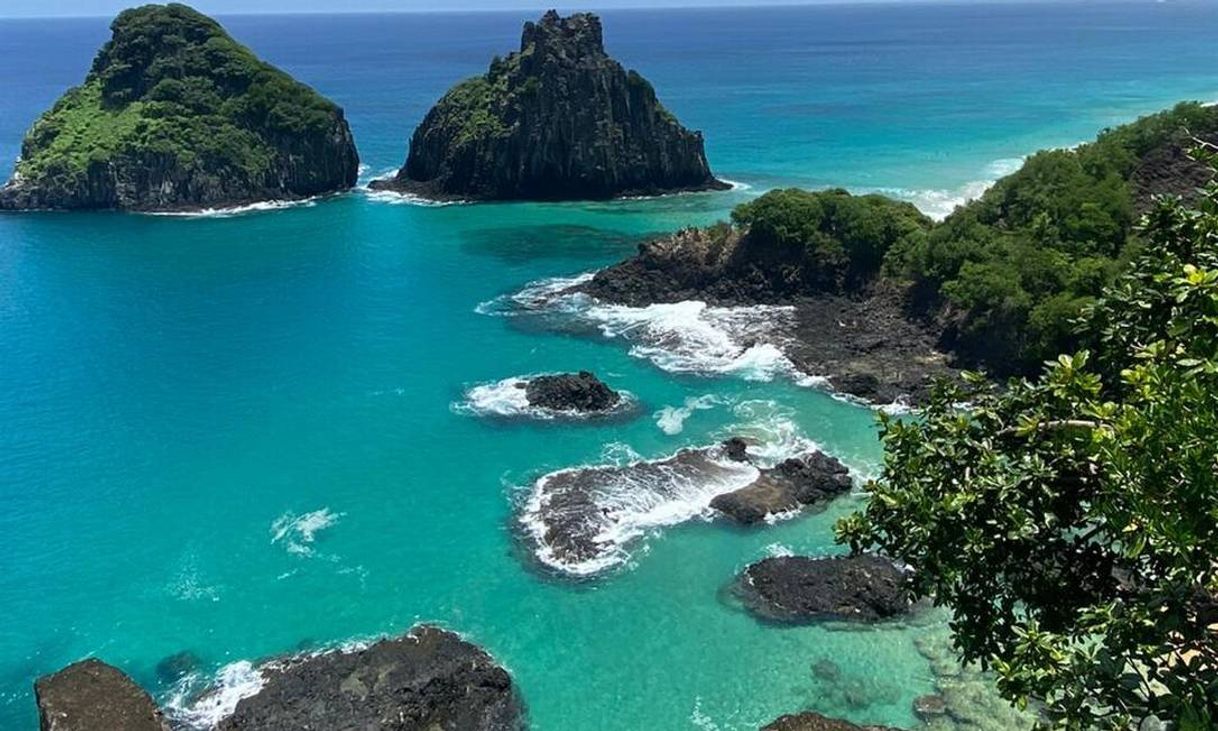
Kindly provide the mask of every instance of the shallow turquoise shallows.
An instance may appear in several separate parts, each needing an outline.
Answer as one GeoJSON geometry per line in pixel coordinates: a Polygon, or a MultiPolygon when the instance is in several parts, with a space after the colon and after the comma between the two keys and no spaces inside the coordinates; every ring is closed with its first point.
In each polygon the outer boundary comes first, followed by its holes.
{"type": "MultiPolygon", "coordinates": [[[[288,209],[190,218],[111,214],[0,215],[0,729],[34,729],[33,678],[93,653],[122,667],[176,708],[190,704],[154,671],[161,659],[186,650],[199,657],[195,689],[217,674],[235,691],[248,677],[241,662],[403,631],[418,621],[440,621],[483,645],[514,673],[537,729],[749,729],[782,713],[808,708],[861,721],[913,727],[912,699],[932,688],[931,670],[914,641],[943,629],[937,615],[911,625],[865,630],[763,626],[737,608],[722,589],[744,564],[775,552],[832,552],[831,522],[857,503],[850,497],[820,513],[747,532],[700,519],[656,530],[630,545],[627,563],[592,581],[561,580],[534,562],[513,518],[531,483],[551,469],[660,456],[742,431],[785,449],[809,439],[866,475],[879,469],[873,413],[792,381],[773,360],[674,359],[635,340],[509,314],[505,298],[531,282],[586,272],[628,255],[646,235],[715,220],[740,201],[776,184],[891,191],[939,215],[1038,147],[1075,143],[1104,127],[1186,98],[1218,99],[1218,10],[1211,2],[846,6],[753,10],[620,11],[604,14],[608,50],[649,77],[679,119],[704,131],[713,168],[743,186],[732,192],[599,204],[419,206],[355,193],[288,209]],[[527,424],[470,413],[464,391],[508,376],[587,368],[640,399],[641,415],[629,422],[527,424]],[[832,684],[811,672],[823,657],[838,663],[844,678],[832,684]]],[[[401,164],[409,131],[447,86],[515,46],[524,14],[228,18],[236,37],[346,106],[371,178],[401,164]]],[[[95,20],[0,22],[0,56],[23,60],[0,68],[0,159],[15,159],[23,130],[64,88],[82,79],[107,23],[95,20]]],[[[672,339],[719,334],[694,312],[669,313],[672,339]]]]}

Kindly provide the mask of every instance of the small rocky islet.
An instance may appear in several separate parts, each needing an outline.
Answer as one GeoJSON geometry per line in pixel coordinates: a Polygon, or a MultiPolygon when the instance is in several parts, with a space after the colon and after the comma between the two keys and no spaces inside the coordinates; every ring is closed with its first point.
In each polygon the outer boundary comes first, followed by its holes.
{"type": "Polygon", "coordinates": [[[406,162],[395,176],[372,182],[371,187],[437,199],[498,200],[587,200],[730,188],[711,174],[701,134],[686,129],[658,100],[651,84],[637,72],[625,69],[605,52],[600,18],[590,13],[578,13],[564,18],[551,9],[536,22],[525,23],[519,50],[492,62],[486,74],[458,83],[430,110],[411,137],[406,162]]]}
{"type": "Polygon", "coordinates": [[[216,21],[182,4],[144,6],[124,11],[111,23],[111,38],[98,53],[84,82],[64,94],[28,131],[12,178],[0,190],[0,209],[116,209],[136,211],[186,211],[307,198],[348,189],[356,184],[359,161],[353,137],[342,109],[307,86],[260,59],[228,35],[216,21]]]}
{"type": "Polygon", "coordinates": [[[906,572],[884,557],[867,554],[830,557],[780,556],[767,558],[748,566],[735,581],[734,589],[750,612],[765,620],[782,623],[806,623],[827,620],[874,622],[901,617],[912,610],[906,587],[906,572]]]}
{"type": "Polygon", "coordinates": [[[524,390],[526,399],[531,407],[561,413],[591,414],[602,413],[612,410],[622,402],[622,395],[608,386],[590,371],[580,371],[576,373],[548,374],[536,376],[517,383],[516,387],[524,390]]]}

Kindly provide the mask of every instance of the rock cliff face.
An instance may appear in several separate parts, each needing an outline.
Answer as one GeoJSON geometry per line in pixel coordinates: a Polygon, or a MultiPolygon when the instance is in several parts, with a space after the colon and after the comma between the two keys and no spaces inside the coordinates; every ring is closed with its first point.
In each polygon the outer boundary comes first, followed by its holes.
{"type": "Polygon", "coordinates": [[[215,21],[181,4],[145,6],[122,12],[112,24],[112,39],[101,48],[83,84],[70,90],[36,122],[23,141],[22,154],[11,179],[0,191],[0,209],[122,209],[148,211],[185,210],[308,197],[352,187],[357,179],[358,155],[342,109],[240,46],[215,21]]]}
{"type": "Polygon", "coordinates": [[[35,684],[35,694],[39,710],[41,731],[168,731],[168,726],[150,696],[121,671],[95,658],[75,663],[54,674],[40,678],[35,684]]]}
{"type": "Polygon", "coordinates": [[[461,82],[450,90],[427,115],[412,136],[406,164],[394,178],[376,182],[374,187],[410,192],[434,198],[564,200],[597,199],[688,190],[720,189],[729,187],[711,176],[700,133],[687,131],[659,102],[650,83],[636,72],[628,71],[604,52],[600,19],[592,14],[577,14],[564,18],[550,10],[536,23],[525,23],[520,51],[493,61],[486,75],[461,82]]]}

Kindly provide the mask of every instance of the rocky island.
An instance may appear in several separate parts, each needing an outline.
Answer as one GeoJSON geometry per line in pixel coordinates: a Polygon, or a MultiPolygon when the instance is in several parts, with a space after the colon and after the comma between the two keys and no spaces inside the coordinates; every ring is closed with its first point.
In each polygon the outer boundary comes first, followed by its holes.
{"type": "Polygon", "coordinates": [[[606,412],[619,405],[622,400],[621,394],[609,387],[592,373],[587,371],[575,373],[550,374],[533,377],[527,381],[519,383],[518,387],[524,389],[526,398],[530,406],[554,411],[585,414],[606,412]]]}
{"type": "Polygon", "coordinates": [[[550,10],[537,22],[525,23],[519,51],[493,61],[486,74],[456,84],[430,111],[411,137],[406,163],[394,177],[374,182],[371,187],[415,194],[434,199],[513,200],[576,200],[728,188],[711,174],[700,133],[687,130],[660,103],[651,84],[635,71],[627,70],[605,53],[600,18],[587,12],[564,17],[550,10]]]}
{"type": "Polygon", "coordinates": [[[905,573],[890,561],[878,556],[862,554],[827,558],[786,556],[768,558],[748,566],[737,580],[735,588],[747,608],[755,614],[770,621],[796,623],[824,620],[841,620],[871,622],[898,617],[910,611],[911,605],[905,593],[905,573]]]}
{"type": "Polygon", "coordinates": [[[218,23],[182,4],[144,6],[122,12],[111,25],[112,37],[99,51],[83,84],[68,91],[35,122],[23,141],[21,155],[11,179],[0,191],[0,209],[119,209],[139,211],[176,211],[235,206],[265,201],[301,199],[342,190],[355,185],[359,160],[343,110],[307,86],[260,59],[230,37],[218,23]]]}
{"type": "MultiPolygon", "coordinates": [[[[257,692],[238,700],[232,714],[219,721],[217,731],[270,731],[274,729],[467,729],[471,731],[520,731],[525,725],[525,709],[511,676],[484,651],[454,633],[429,625],[419,625],[401,637],[383,639],[360,649],[343,649],[270,660],[257,668],[263,682],[257,692]]],[[[43,731],[167,731],[172,727],[150,696],[121,670],[91,658],[39,679],[34,686],[43,731]]],[[[219,689],[204,692],[203,700],[219,689]]]]}

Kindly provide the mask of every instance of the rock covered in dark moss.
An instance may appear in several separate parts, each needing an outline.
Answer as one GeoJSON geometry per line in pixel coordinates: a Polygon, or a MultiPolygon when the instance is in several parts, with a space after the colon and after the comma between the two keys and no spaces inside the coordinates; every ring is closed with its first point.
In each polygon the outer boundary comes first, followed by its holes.
{"type": "Polygon", "coordinates": [[[183,5],[149,5],[122,12],[111,25],[112,37],[99,52],[83,84],[68,91],[27,132],[13,177],[0,191],[0,209],[122,209],[148,211],[187,210],[309,197],[349,188],[357,181],[358,155],[341,107],[262,60],[231,38],[217,22],[183,5]]]}
{"type": "Polygon", "coordinates": [[[750,611],[768,620],[793,623],[823,620],[849,620],[870,622],[897,617],[910,611],[911,605],[905,591],[905,572],[887,559],[871,554],[826,558],[787,556],[768,558],[748,566],[736,581],[736,591],[750,611]]]}
{"type": "Polygon", "coordinates": [[[42,731],[168,731],[168,727],[152,698],[123,672],[99,660],[89,659],[71,665],[53,674],[38,679],[35,684],[35,693],[42,731]]]}
{"type": "Polygon", "coordinates": [[[621,402],[621,395],[605,384],[588,370],[573,374],[569,373],[537,376],[531,379],[524,385],[526,396],[530,406],[558,411],[586,413],[603,412],[613,408],[621,402]]]}
{"type": "Polygon", "coordinates": [[[501,731],[518,731],[524,727],[524,709],[510,675],[480,648],[447,631],[424,625],[397,639],[386,639],[360,650],[328,652],[263,668],[266,683],[257,694],[240,700],[233,714],[218,724],[219,731],[267,731],[289,729],[369,729],[501,731]]]}
{"type": "Polygon", "coordinates": [[[809,711],[796,714],[785,715],[762,727],[761,731],[898,731],[889,727],[885,727],[869,725],[859,725],[839,719],[830,718],[814,712],[809,711]]]}
{"type": "Polygon", "coordinates": [[[570,200],[727,188],[711,175],[700,133],[687,130],[659,102],[650,83],[636,72],[628,71],[604,52],[600,19],[584,12],[564,18],[550,10],[536,23],[525,23],[520,50],[503,59],[495,58],[486,74],[457,84],[434,106],[412,136],[406,163],[394,178],[376,182],[374,186],[436,198],[570,200]]]}

